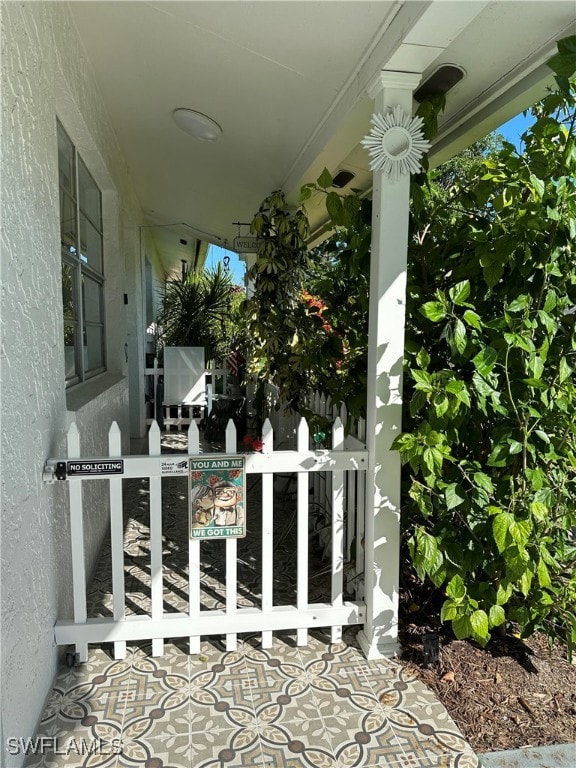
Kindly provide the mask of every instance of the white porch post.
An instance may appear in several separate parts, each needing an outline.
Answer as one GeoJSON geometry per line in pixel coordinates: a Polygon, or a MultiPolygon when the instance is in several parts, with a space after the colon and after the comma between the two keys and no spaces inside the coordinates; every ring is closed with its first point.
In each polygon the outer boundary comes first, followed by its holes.
{"type": "MultiPolygon", "coordinates": [[[[371,254],[366,438],[370,464],[367,472],[365,542],[366,623],[359,635],[359,641],[368,658],[394,655],[398,649],[398,603],[400,536],[400,459],[398,453],[390,451],[391,442],[401,430],[402,392],[402,375],[404,343],[406,275],[410,177],[407,173],[394,180],[381,169],[373,172],[373,198],[371,254]]],[[[385,116],[392,107],[400,106],[406,115],[412,116],[413,91],[420,81],[420,74],[382,71],[369,89],[369,94],[374,100],[374,112],[385,116]]]]}

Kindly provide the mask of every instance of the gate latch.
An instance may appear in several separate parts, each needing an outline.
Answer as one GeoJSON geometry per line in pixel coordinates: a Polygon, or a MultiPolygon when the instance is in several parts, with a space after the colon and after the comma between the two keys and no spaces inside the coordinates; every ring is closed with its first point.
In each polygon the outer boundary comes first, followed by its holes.
{"type": "Polygon", "coordinates": [[[55,482],[55,480],[66,480],[67,477],[66,462],[58,462],[48,461],[45,465],[42,476],[43,482],[50,484],[55,482]]]}

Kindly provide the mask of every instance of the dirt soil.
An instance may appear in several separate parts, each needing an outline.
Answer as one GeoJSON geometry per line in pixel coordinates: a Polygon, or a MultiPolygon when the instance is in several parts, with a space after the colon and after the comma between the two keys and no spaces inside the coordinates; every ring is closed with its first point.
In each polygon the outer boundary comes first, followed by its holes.
{"type": "Polygon", "coordinates": [[[510,635],[494,639],[484,649],[472,641],[457,641],[447,629],[440,626],[430,604],[412,590],[405,590],[401,598],[400,636],[402,647],[400,663],[411,671],[437,695],[476,753],[576,742],[576,659],[569,665],[564,647],[557,645],[550,649],[544,636],[539,633],[524,641],[510,635]],[[439,635],[439,653],[437,661],[426,662],[422,634],[431,632],[439,635]]]}

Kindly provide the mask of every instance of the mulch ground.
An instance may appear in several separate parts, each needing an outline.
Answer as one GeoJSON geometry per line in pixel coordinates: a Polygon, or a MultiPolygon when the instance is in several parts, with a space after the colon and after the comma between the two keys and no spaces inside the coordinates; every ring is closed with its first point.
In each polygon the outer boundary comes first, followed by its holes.
{"type": "Polygon", "coordinates": [[[550,648],[545,637],[539,633],[523,641],[511,635],[495,638],[484,649],[472,641],[456,641],[448,629],[440,626],[430,605],[412,590],[405,590],[401,599],[400,637],[402,648],[400,663],[411,671],[437,695],[476,753],[576,742],[576,658],[571,665],[567,660],[565,648],[557,644],[550,648]],[[439,660],[427,662],[422,636],[430,631],[439,635],[439,660]]]}

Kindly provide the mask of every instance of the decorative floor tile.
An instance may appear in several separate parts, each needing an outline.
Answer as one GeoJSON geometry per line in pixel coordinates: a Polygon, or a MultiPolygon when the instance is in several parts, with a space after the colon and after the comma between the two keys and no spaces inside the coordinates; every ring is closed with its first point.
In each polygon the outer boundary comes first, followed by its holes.
{"type": "Polygon", "coordinates": [[[72,739],[58,742],[57,750],[39,754],[29,756],[24,764],[26,768],[115,768],[118,757],[115,744],[103,744],[95,746],[90,743],[72,739]]]}
{"type": "Polygon", "coordinates": [[[456,766],[458,761],[463,760],[460,756],[471,752],[469,746],[453,724],[451,728],[436,724],[433,719],[405,710],[394,709],[387,712],[387,716],[394,732],[405,754],[421,761],[428,759],[435,760],[434,766],[442,759],[446,766],[450,766],[450,758],[456,766]]]}
{"type": "Polygon", "coordinates": [[[346,681],[342,682],[337,679],[333,679],[327,676],[310,678],[311,689],[318,706],[321,716],[329,715],[332,707],[336,704],[352,712],[359,713],[376,711],[381,712],[381,706],[372,689],[365,680],[352,676],[346,681]]]}
{"type": "Polygon", "coordinates": [[[260,726],[260,734],[264,766],[306,766],[310,768],[338,768],[332,746],[327,738],[324,723],[321,718],[304,722],[285,724],[281,726],[271,725],[260,726]]]}
{"type": "Polygon", "coordinates": [[[332,744],[340,768],[359,766],[366,767],[394,763],[404,758],[404,752],[388,721],[382,712],[378,711],[362,714],[347,712],[324,718],[327,734],[332,744]]]}
{"type": "Polygon", "coordinates": [[[194,764],[192,760],[192,751],[189,736],[167,734],[160,738],[148,741],[130,740],[124,740],[122,744],[122,751],[117,757],[115,768],[191,768],[194,764]]]}
{"type": "Polygon", "coordinates": [[[191,741],[191,752],[192,760],[191,764],[195,768],[249,768],[262,765],[262,755],[259,736],[257,728],[234,729],[226,732],[210,732],[193,734],[191,741]]]}
{"type": "Polygon", "coordinates": [[[259,725],[268,725],[281,726],[292,723],[301,723],[308,720],[320,718],[320,714],[317,702],[311,690],[307,687],[296,695],[281,694],[270,697],[270,701],[262,703],[256,707],[256,715],[259,725]]]}

